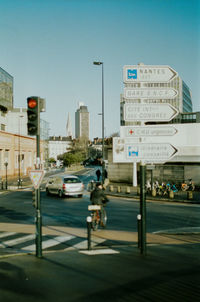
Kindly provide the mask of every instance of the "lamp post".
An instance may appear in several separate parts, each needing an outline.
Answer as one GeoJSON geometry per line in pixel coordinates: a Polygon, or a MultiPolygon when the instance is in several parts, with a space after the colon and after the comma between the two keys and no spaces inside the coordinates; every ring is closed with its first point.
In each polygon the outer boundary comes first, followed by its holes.
{"type": "Polygon", "coordinates": [[[102,114],[101,112],[102,116],[102,162],[103,160],[102,167],[102,183],[104,184],[105,175],[104,156],[105,158],[104,145],[104,75],[103,66],[103,62],[98,62],[96,61],[92,63],[95,65],[101,65],[102,67],[102,114]]]}
{"type": "Polygon", "coordinates": [[[19,118],[19,127],[18,132],[19,130],[18,146],[19,153],[18,156],[18,188],[20,187],[21,183],[21,170],[20,172],[21,168],[21,156],[20,152],[21,154],[20,145],[20,133],[21,135],[20,131],[21,133],[20,124],[20,119],[23,118],[23,115],[20,115],[19,118]]]}
{"type": "Polygon", "coordinates": [[[7,172],[8,162],[7,161],[3,164],[5,165],[6,173],[5,187],[6,191],[7,189],[7,172]]]}

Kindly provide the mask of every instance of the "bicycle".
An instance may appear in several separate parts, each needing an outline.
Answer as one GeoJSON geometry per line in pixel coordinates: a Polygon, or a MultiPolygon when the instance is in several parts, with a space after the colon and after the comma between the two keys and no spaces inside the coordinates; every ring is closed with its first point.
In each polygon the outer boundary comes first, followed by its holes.
{"type": "Polygon", "coordinates": [[[104,206],[98,205],[89,205],[88,208],[89,211],[91,211],[92,222],[91,223],[92,228],[95,232],[98,229],[99,225],[103,227],[104,228],[106,227],[107,219],[107,215],[104,206]]]}

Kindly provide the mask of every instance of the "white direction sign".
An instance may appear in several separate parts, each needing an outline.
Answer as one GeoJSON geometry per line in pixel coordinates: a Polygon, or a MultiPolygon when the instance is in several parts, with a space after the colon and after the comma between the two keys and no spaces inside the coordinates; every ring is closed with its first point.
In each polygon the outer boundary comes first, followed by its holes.
{"type": "Polygon", "coordinates": [[[170,81],[177,76],[177,72],[170,67],[168,66],[160,66],[140,65],[127,65],[123,67],[123,75],[124,83],[143,82],[168,82],[170,81]]]}
{"type": "Polygon", "coordinates": [[[171,99],[175,98],[178,94],[178,91],[173,88],[165,88],[159,89],[161,88],[156,89],[152,88],[126,88],[128,87],[124,88],[124,98],[129,99],[171,99]]]}
{"type": "Polygon", "coordinates": [[[168,136],[172,136],[176,134],[177,133],[177,129],[173,126],[169,125],[165,126],[161,125],[152,126],[148,125],[149,126],[121,126],[120,129],[120,137],[134,138],[137,137],[147,137],[168,136]]]}
{"type": "Polygon", "coordinates": [[[169,143],[132,143],[128,140],[120,138],[113,138],[113,161],[114,163],[123,162],[127,163],[130,162],[138,162],[143,161],[147,163],[150,162],[150,163],[163,162],[170,160],[171,158],[177,154],[178,150],[173,146],[169,143]]]}
{"type": "Polygon", "coordinates": [[[29,172],[29,176],[35,189],[38,189],[41,183],[44,176],[44,170],[30,170],[29,172]]]}
{"type": "Polygon", "coordinates": [[[125,103],[124,106],[124,120],[127,121],[169,121],[175,117],[178,113],[178,110],[174,107],[168,103],[160,104],[143,104],[125,103]]]}

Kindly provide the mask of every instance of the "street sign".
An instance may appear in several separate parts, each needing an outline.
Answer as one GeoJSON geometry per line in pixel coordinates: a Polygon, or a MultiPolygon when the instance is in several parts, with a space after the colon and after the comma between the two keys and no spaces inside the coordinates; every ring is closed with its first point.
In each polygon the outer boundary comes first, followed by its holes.
{"type": "Polygon", "coordinates": [[[124,106],[124,120],[127,121],[169,121],[175,117],[178,113],[178,110],[174,107],[168,103],[158,104],[141,104],[125,103],[124,106]]]}
{"type": "Polygon", "coordinates": [[[35,189],[38,189],[41,183],[44,176],[44,170],[30,170],[29,172],[29,176],[35,189]]]}
{"type": "Polygon", "coordinates": [[[178,94],[178,91],[173,88],[160,88],[156,89],[152,88],[131,88],[125,87],[124,90],[124,98],[129,99],[171,99],[175,98],[178,94]]]}
{"type": "Polygon", "coordinates": [[[174,156],[177,155],[178,151],[174,146],[169,143],[131,143],[131,139],[124,139],[115,137],[114,139],[113,137],[113,162],[117,163],[118,162],[126,162],[124,163],[133,162],[138,162],[143,161],[147,163],[165,162],[169,160],[174,156]]]}
{"type": "Polygon", "coordinates": [[[148,125],[146,126],[121,126],[120,129],[120,136],[129,138],[130,137],[134,138],[137,137],[147,137],[168,136],[172,136],[176,134],[177,132],[177,128],[176,130],[175,126],[169,125],[156,125],[154,126],[148,125]]]}
{"type": "Polygon", "coordinates": [[[127,65],[123,67],[123,75],[124,83],[143,82],[152,82],[150,83],[157,82],[157,83],[164,82],[168,82],[175,78],[177,76],[177,72],[170,67],[168,66],[160,66],[140,65],[127,65]]]}

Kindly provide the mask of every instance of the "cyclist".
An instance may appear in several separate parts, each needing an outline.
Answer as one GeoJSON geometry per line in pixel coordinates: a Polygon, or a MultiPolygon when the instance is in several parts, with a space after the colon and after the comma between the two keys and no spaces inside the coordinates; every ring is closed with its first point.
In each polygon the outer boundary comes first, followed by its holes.
{"type": "Polygon", "coordinates": [[[103,187],[101,183],[97,181],[95,189],[91,192],[90,197],[90,201],[92,202],[93,206],[94,204],[104,206],[106,202],[108,202],[109,201],[105,194],[103,190],[103,187]]]}

